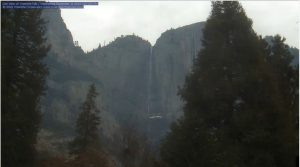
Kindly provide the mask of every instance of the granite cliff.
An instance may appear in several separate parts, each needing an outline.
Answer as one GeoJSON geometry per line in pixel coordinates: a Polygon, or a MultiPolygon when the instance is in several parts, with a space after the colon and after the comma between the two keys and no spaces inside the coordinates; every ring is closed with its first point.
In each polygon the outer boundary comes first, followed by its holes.
{"type": "MultiPolygon", "coordinates": [[[[88,85],[92,83],[96,84],[97,89],[100,94],[97,105],[102,109],[102,131],[104,136],[108,137],[112,137],[120,125],[133,126],[143,133],[147,134],[154,144],[163,137],[171,122],[177,119],[182,113],[181,107],[183,103],[177,95],[178,89],[184,82],[185,76],[189,71],[198,52],[201,48],[202,29],[205,23],[201,22],[165,31],[157,40],[153,47],[147,40],[134,35],[120,36],[105,46],[99,47],[88,53],[84,53],[82,49],[75,45],[71,34],[64,23],[59,10],[46,10],[42,16],[47,22],[47,34],[48,42],[52,47],[46,60],[50,73],[47,81],[48,89],[42,105],[44,118],[43,123],[43,127],[62,135],[72,136],[76,119],[78,114],[80,105],[85,97],[88,85]]],[[[296,49],[294,54],[298,56],[299,51],[296,49]]]]}

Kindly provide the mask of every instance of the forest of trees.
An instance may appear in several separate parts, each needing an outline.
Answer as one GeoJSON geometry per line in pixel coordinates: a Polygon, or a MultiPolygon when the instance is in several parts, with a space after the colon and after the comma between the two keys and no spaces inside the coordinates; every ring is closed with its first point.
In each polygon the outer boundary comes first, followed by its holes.
{"type": "Polygon", "coordinates": [[[285,42],[285,38],[277,34],[269,43],[256,33],[252,27],[252,20],[248,18],[241,4],[236,1],[213,1],[212,10],[203,30],[202,48],[194,62],[191,72],[186,78],[185,83],[178,93],[184,102],[183,111],[183,116],[171,125],[170,131],[162,141],[159,154],[152,150],[145,136],[133,127],[122,127],[115,141],[107,142],[102,141],[101,135],[101,111],[96,104],[98,93],[94,84],[90,85],[85,99],[81,105],[76,124],[76,136],[69,143],[69,154],[65,156],[52,156],[40,158],[35,147],[41,119],[40,101],[46,90],[45,82],[48,72],[43,60],[50,48],[45,41],[45,22],[40,18],[42,10],[12,10],[2,9],[1,24],[1,82],[1,109],[2,113],[1,124],[1,166],[6,167],[99,167],[112,167],[116,166],[127,167],[201,167],[227,167],[231,166],[242,167],[294,167],[298,164],[299,131],[298,127],[299,123],[299,66],[291,66],[292,56],[285,42]]]}
{"type": "Polygon", "coordinates": [[[261,37],[256,34],[252,28],[252,22],[246,15],[242,7],[238,2],[212,2],[212,10],[203,32],[203,47],[194,63],[192,71],[187,77],[184,86],[179,93],[184,103],[184,116],[171,126],[171,131],[163,142],[161,150],[162,160],[169,166],[175,167],[190,166],[245,166],[249,167],[282,166],[295,166],[298,154],[298,68],[291,67],[291,56],[283,38],[277,34],[271,44],[267,44],[261,37]]]}
{"type": "Polygon", "coordinates": [[[45,158],[41,158],[39,161],[39,166],[48,167],[56,166],[59,167],[98,167],[96,166],[105,167],[113,167],[118,166],[118,162],[113,157],[117,157],[118,161],[125,167],[138,167],[142,166],[147,167],[152,167],[156,163],[158,163],[152,153],[145,137],[141,135],[138,131],[130,127],[123,127],[120,133],[119,137],[115,137],[116,141],[110,142],[111,147],[104,146],[101,140],[99,127],[101,123],[100,112],[101,112],[96,105],[97,95],[96,87],[93,83],[89,88],[86,98],[80,108],[81,110],[76,123],[76,129],[77,135],[69,144],[69,156],[49,156],[45,158]]]}
{"type": "Polygon", "coordinates": [[[1,166],[6,167],[32,167],[35,163],[36,152],[34,146],[36,142],[36,136],[39,129],[41,115],[40,110],[40,99],[45,91],[45,81],[48,71],[42,60],[47,54],[49,47],[45,43],[44,35],[45,31],[44,22],[40,17],[42,10],[13,10],[1,9],[1,84],[1,134],[2,138],[1,147],[1,166]]]}
{"type": "Polygon", "coordinates": [[[95,166],[99,164],[104,167],[108,165],[106,161],[105,155],[101,150],[101,146],[99,134],[99,126],[101,121],[99,115],[100,111],[97,107],[95,101],[98,94],[96,88],[94,84],[90,85],[90,86],[85,100],[81,107],[81,112],[78,117],[76,125],[77,136],[74,139],[70,144],[70,148],[71,154],[75,156],[74,162],[72,162],[72,166],[95,166]]]}

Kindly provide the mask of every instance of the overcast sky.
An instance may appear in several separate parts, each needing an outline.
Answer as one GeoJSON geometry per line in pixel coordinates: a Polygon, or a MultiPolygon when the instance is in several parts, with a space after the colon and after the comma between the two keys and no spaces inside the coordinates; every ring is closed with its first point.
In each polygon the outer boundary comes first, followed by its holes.
{"type": "MultiPolygon", "coordinates": [[[[209,15],[211,9],[211,5],[209,1],[122,1],[99,1],[99,6],[86,6],[85,9],[62,9],[62,16],[68,28],[72,33],[74,41],[78,41],[80,46],[86,51],[90,51],[94,48],[97,48],[99,44],[103,45],[104,41],[107,43],[122,35],[135,34],[151,42],[152,46],[163,32],[171,28],[175,28],[206,20],[209,15]]],[[[253,19],[253,27],[256,32],[261,35],[270,35],[279,34],[287,38],[286,42],[292,46],[299,46],[299,1],[241,1],[242,4],[249,18],[253,19]]]]}

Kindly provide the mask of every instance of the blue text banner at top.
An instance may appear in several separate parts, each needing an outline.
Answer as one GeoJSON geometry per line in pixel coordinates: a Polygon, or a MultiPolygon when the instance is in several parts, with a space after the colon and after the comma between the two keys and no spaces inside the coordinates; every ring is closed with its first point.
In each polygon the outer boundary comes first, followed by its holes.
{"type": "Polygon", "coordinates": [[[71,1],[58,1],[54,2],[48,1],[49,2],[41,1],[1,1],[1,8],[4,9],[46,9],[67,8],[71,9],[82,8],[87,5],[98,5],[98,2],[96,1],[75,1],[77,2],[71,1]]]}

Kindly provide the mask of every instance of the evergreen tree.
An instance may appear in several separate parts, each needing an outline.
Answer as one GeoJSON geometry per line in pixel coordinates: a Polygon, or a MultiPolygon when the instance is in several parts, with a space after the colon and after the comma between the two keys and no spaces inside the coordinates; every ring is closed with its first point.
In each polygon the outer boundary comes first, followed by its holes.
{"type": "Polygon", "coordinates": [[[98,94],[96,91],[96,88],[94,84],[91,84],[85,100],[81,107],[81,112],[77,120],[76,129],[78,135],[70,145],[71,153],[77,155],[88,150],[92,148],[94,149],[98,149],[100,148],[99,135],[99,131],[100,119],[99,115],[100,111],[97,107],[95,101],[98,94]]]}
{"type": "Polygon", "coordinates": [[[284,43],[286,38],[282,38],[280,35],[276,35],[272,40],[270,46],[270,52],[269,61],[272,65],[273,73],[274,74],[276,78],[276,82],[280,88],[281,94],[281,95],[285,97],[283,98],[284,102],[288,108],[286,109],[294,112],[298,112],[298,101],[299,103],[298,96],[298,91],[299,87],[298,83],[299,79],[298,77],[299,72],[299,68],[297,67],[293,67],[292,64],[293,57],[289,49],[290,47],[284,43]]]}
{"type": "Polygon", "coordinates": [[[273,74],[275,78],[275,83],[277,83],[278,88],[282,97],[280,101],[284,107],[286,114],[290,115],[290,119],[285,121],[290,121],[294,124],[292,125],[289,124],[289,130],[285,133],[292,133],[294,136],[290,136],[290,140],[295,141],[294,145],[295,149],[291,149],[290,152],[294,154],[290,155],[289,153],[287,156],[293,156],[298,155],[299,150],[297,149],[299,144],[297,141],[299,141],[298,134],[299,136],[299,120],[298,122],[299,113],[299,66],[292,66],[293,57],[289,49],[290,47],[284,43],[286,38],[282,38],[280,35],[276,35],[271,41],[270,48],[269,61],[271,65],[273,70],[273,74]],[[289,132],[292,130],[294,132],[289,132]]]}
{"type": "Polygon", "coordinates": [[[45,43],[45,37],[44,39],[45,30],[44,21],[40,18],[42,10],[23,10],[1,9],[1,23],[2,27],[1,34],[2,38],[1,45],[1,77],[2,81],[1,86],[1,95],[2,99],[1,103],[2,149],[2,166],[7,167],[20,167],[31,167],[35,165],[35,160],[36,154],[34,145],[36,142],[36,136],[38,131],[40,120],[40,99],[44,92],[45,88],[45,78],[48,72],[46,67],[42,60],[47,54],[49,48],[45,43]]]}
{"type": "Polygon", "coordinates": [[[161,149],[162,159],[170,166],[246,166],[293,166],[296,147],[295,132],[293,128],[292,117],[284,101],[284,97],[277,82],[272,65],[269,61],[269,51],[266,42],[256,35],[252,28],[252,22],[246,15],[241,5],[235,1],[212,2],[212,10],[203,32],[203,47],[194,63],[191,73],[187,76],[184,87],[179,92],[184,102],[184,115],[178,122],[173,124],[169,133],[163,143],[161,149]]]}

